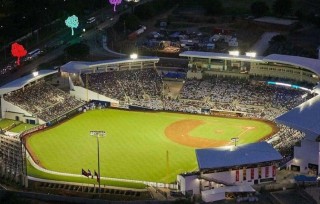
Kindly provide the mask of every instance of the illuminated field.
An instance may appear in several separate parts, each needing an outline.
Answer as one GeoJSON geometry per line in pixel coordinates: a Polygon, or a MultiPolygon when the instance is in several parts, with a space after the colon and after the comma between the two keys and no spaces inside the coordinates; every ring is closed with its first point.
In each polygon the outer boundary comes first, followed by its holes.
{"type": "Polygon", "coordinates": [[[273,129],[272,125],[261,121],[241,119],[236,119],[206,116],[163,112],[140,112],[106,109],[86,112],[66,122],[42,132],[36,134],[28,138],[27,143],[29,150],[42,167],[50,170],[75,174],[80,174],[82,169],[97,170],[97,139],[89,135],[89,130],[103,130],[107,132],[107,136],[100,139],[101,177],[107,177],[160,182],[172,182],[176,180],[176,175],[182,172],[198,170],[194,149],[212,146],[230,145],[230,138],[238,136],[240,144],[249,143],[258,141],[272,133],[273,129]],[[167,168],[166,151],[169,151],[169,172],[167,168]]]}

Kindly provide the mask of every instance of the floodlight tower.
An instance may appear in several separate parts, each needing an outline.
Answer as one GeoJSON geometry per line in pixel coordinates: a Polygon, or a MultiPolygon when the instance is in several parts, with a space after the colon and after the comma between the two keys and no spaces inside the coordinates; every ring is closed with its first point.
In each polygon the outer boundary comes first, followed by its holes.
{"type": "Polygon", "coordinates": [[[234,144],[235,148],[237,145],[238,140],[239,142],[239,137],[234,137],[232,138],[231,139],[231,140],[234,144]]]}
{"type": "Polygon", "coordinates": [[[99,193],[99,197],[101,192],[100,183],[100,177],[101,178],[100,173],[100,160],[99,145],[99,139],[100,137],[104,137],[106,136],[106,132],[104,131],[90,131],[90,135],[96,137],[97,139],[97,148],[98,164],[98,176],[99,178],[96,180],[98,180],[99,190],[98,189],[99,193]]]}

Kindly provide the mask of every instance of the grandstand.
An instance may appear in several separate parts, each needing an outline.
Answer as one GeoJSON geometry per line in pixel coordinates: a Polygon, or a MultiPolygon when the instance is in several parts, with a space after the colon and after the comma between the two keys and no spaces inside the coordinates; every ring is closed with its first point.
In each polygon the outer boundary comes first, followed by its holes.
{"type": "Polygon", "coordinates": [[[52,121],[81,107],[85,103],[80,100],[76,99],[65,92],[44,81],[50,78],[57,74],[57,71],[41,70],[39,72],[29,75],[3,86],[1,90],[1,113],[4,118],[6,118],[32,124],[43,124],[52,121]]]}
{"type": "MultiPolygon", "coordinates": [[[[112,106],[118,107],[120,102],[119,99],[126,99],[131,95],[127,89],[124,86],[121,80],[126,74],[125,72],[135,70],[133,76],[127,79],[127,81],[138,80],[140,73],[143,78],[143,71],[139,72],[138,70],[147,69],[156,69],[156,64],[160,59],[156,57],[140,57],[136,59],[127,59],[109,60],[93,62],[70,62],[60,67],[62,77],[67,78],[71,88],[70,94],[85,101],[94,100],[101,100],[110,102],[112,106]],[[106,85],[103,89],[98,90],[99,83],[106,85]],[[110,79],[114,80],[113,82],[108,80],[110,79]]],[[[140,98],[145,94],[148,95],[148,90],[142,90],[141,84],[138,83],[133,86],[140,89],[140,98]]],[[[154,86],[159,89],[158,82],[154,82],[154,86]]],[[[132,91],[134,87],[128,86],[132,91]]],[[[133,84],[129,82],[130,85],[134,85],[133,84]]],[[[159,81],[159,79],[155,80],[159,81]]]]}
{"type": "MultiPolygon", "coordinates": [[[[206,74],[227,76],[242,77],[254,76],[265,77],[271,77],[315,84],[319,81],[320,70],[319,67],[320,60],[309,58],[276,54],[269,55],[265,57],[260,56],[254,57],[245,56],[243,55],[235,56],[223,53],[222,53],[191,51],[187,51],[180,53],[180,57],[188,57],[189,61],[189,68],[194,71],[206,71],[206,74]]],[[[193,77],[201,78],[203,76],[196,72],[189,72],[188,74],[193,77]]]]}
{"type": "MultiPolygon", "coordinates": [[[[70,62],[60,67],[60,72],[44,70],[39,71],[38,75],[29,75],[0,88],[1,102],[1,113],[2,117],[33,124],[42,124],[51,125],[83,110],[90,106],[86,103],[92,101],[108,106],[127,109],[160,110],[224,116],[225,117],[244,117],[269,121],[277,123],[278,129],[273,136],[266,140],[284,156],[290,157],[292,153],[292,146],[301,141],[301,147],[295,147],[294,159],[288,163],[288,167],[304,172],[319,172],[319,158],[311,155],[319,154],[318,136],[320,135],[319,114],[320,97],[316,95],[316,91],[311,89],[319,80],[319,68],[320,60],[280,55],[271,55],[264,57],[231,56],[223,53],[209,53],[189,51],[180,54],[181,57],[188,57],[189,61],[188,67],[181,67],[188,69],[187,75],[180,75],[176,81],[180,84],[175,97],[171,97],[170,92],[175,89],[165,84],[166,75],[157,69],[158,57],[140,57],[136,59],[121,59],[92,62],[70,62]],[[61,77],[63,84],[67,83],[69,90],[65,92],[49,83],[48,79],[53,77],[61,77]],[[290,86],[278,86],[274,83],[267,83],[270,79],[295,83],[309,87],[305,89],[298,89],[296,85],[290,86]],[[313,149],[307,154],[303,153],[309,148],[313,149]]],[[[174,78],[168,76],[167,80],[174,81],[174,78]]],[[[272,162],[282,159],[277,156],[272,162]]],[[[267,163],[271,161],[260,160],[267,163]]]]}

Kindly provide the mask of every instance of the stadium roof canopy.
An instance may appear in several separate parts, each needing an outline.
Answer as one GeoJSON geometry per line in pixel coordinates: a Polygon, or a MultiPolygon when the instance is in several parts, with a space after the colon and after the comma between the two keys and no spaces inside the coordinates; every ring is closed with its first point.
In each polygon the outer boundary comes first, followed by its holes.
{"type": "Polygon", "coordinates": [[[307,133],[307,137],[310,139],[315,140],[320,134],[320,96],[318,95],[309,100],[305,102],[293,109],[276,118],[276,122],[280,123],[307,133]]]}
{"type": "Polygon", "coordinates": [[[128,58],[122,59],[118,59],[99,61],[90,62],[80,61],[71,61],[61,66],[60,70],[63,72],[74,73],[79,73],[84,69],[92,68],[101,66],[118,64],[123,63],[128,63],[145,62],[149,61],[158,62],[160,58],[156,57],[144,57],[140,56],[136,59],[132,59],[128,58]]]}
{"type": "Polygon", "coordinates": [[[4,86],[0,87],[0,95],[1,95],[17,90],[22,88],[26,85],[30,83],[38,80],[42,78],[53,74],[59,72],[56,70],[39,70],[38,72],[37,70],[37,75],[33,74],[33,73],[22,77],[6,84],[4,86]]]}
{"type": "Polygon", "coordinates": [[[179,56],[185,57],[189,57],[206,58],[211,59],[230,60],[237,60],[244,61],[259,62],[263,62],[262,59],[264,58],[260,57],[254,57],[256,58],[246,56],[244,55],[235,56],[224,53],[207,52],[195,51],[186,51],[181,53],[180,52],[179,56]]]}
{"type": "Polygon", "coordinates": [[[224,53],[207,52],[193,51],[186,51],[181,53],[180,52],[180,56],[185,57],[191,57],[206,58],[211,59],[232,60],[237,60],[255,62],[272,62],[286,64],[304,68],[313,72],[320,76],[320,60],[318,59],[309,58],[297,56],[284,55],[276,54],[272,54],[265,57],[257,57],[255,58],[242,55],[236,56],[231,55],[224,53]]]}
{"type": "Polygon", "coordinates": [[[256,142],[258,143],[253,143],[239,146],[235,147],[211,148],[203,149],[196,149],[196,155],[199,169],[202,170],[207,169],[211,169],[224,168],[245,165],[274,161],[281,160],[282,156],[269,144],[266,142],[256,142]]]}
{"type": "Polygon", "coordinates": [[[272,54],[267,56],[262,59],[267,62],[272,62],[288,64],[295,66],[301,67],[309,70],[317,74],[318,75],[320,75],[320,60],[318,59],[309,58],[297,56],[284,55],[276,54],[272,54]]]}

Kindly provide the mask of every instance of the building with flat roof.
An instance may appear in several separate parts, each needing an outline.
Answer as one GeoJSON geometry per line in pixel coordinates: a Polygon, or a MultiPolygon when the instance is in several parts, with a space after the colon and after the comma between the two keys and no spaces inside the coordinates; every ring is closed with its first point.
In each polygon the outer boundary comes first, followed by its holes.
{"type": "Polygon", "coordinates": [[[196,155],[198,164],[199,172],[180,174],[177,178],[179,188],[184,195],[201,195],[202,199],[207,202],[218,200],[225,199],[227,193],[248,192],[255,192],[250,185],[276,181],[275,180],[277,164],[283,158],[271,145],[266,142],[258,142],[249,144],[237,146],[229,146],[217,148],[196,149],[196,155]]]}

